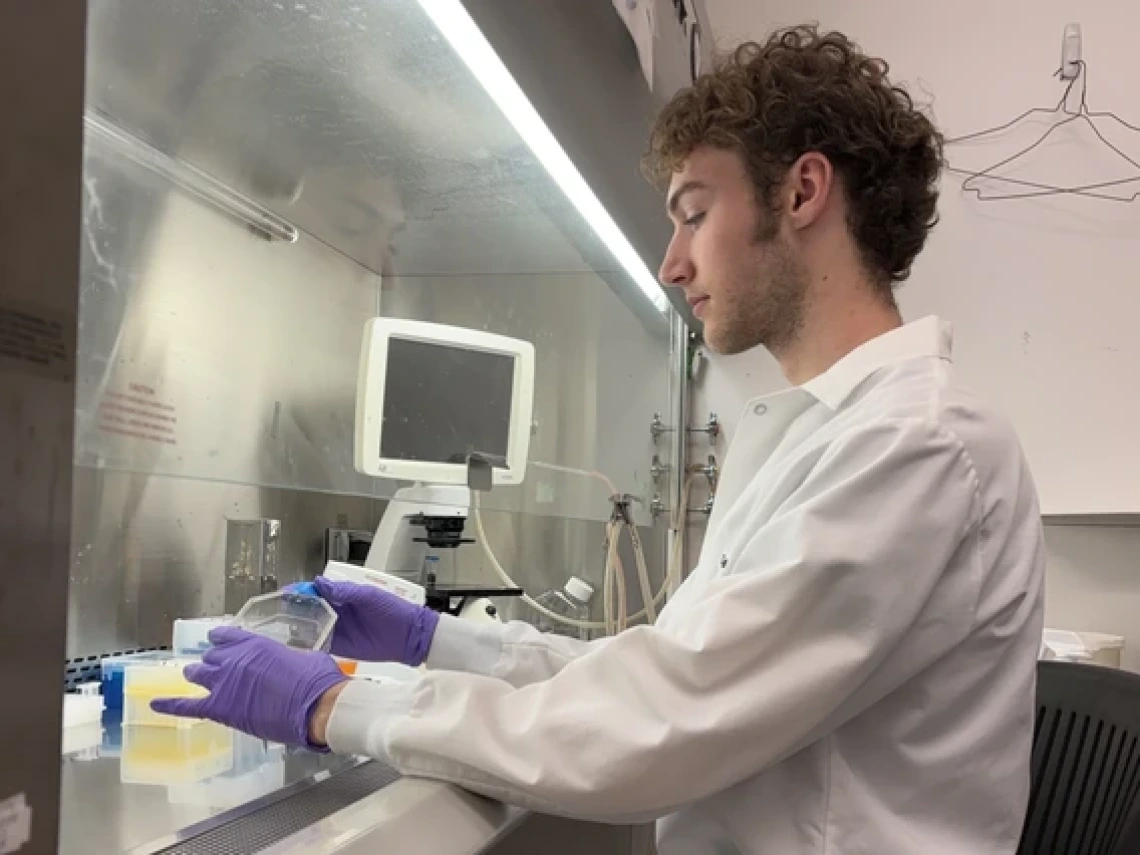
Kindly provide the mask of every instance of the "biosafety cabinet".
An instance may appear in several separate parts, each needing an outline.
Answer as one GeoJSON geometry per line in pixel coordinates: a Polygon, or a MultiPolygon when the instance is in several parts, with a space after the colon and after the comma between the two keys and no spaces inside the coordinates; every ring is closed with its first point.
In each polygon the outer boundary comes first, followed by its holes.
{"type": "MultiPolygon", "coordinates": [[[[362,340],[371,318],[396,318],[509,337],[534,347],[533,403],[525,479],[478,494],[483,542],[444,551],[432,574],[441,591],[482,588],[496,618],[535,619],[490,563],[492,553],[517,587],[535,598],[577,575],[599,593],[587,606],[598,633],[617,628],[607,577],[629,615],[643,604],[628,539],[609,561],[607,545],[623,523],[639,533],[653,590],[664,584],[673,538],[686,529],[683,492],[689,320],[654,284],[668,234],[660,196],[638,173],[653,109],[700,64],[704,9],[690,2],[652,2],[651,61],[646,63],[611,0],[194,0],[16,0],[0,4],[0,656],[9,698],[1,714],[8,741],[0,774],[0,852],[96,854],[128,852],[633,852],[644,843],[645,832],[530,816],[443,785],[403,779],[375,762],[285,750],[214,727],[137,729],[115,717],[103,678],[114,663],[166,657],[188,619],[231,615],[250,598],[316,575],[332,560],[360,565],[401,481],[363,474],[354,451],[362,340]]],[[[474,391],[450,388],[448,413],[476,413],[488,403],[474,391]]]]}

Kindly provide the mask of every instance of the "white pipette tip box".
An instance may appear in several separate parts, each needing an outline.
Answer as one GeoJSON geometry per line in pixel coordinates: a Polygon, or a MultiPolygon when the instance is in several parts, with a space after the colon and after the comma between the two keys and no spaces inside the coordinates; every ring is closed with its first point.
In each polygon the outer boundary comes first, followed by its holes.
{"type": "Polygon", "coordinates": [[[331,581],[344,581],[378,587],[416,605],[424,605],[426,601],[426,592],[424,587],[408,580],[377,570],[341,562],[329,561],[326,565],[323,576],[331,581]]]}

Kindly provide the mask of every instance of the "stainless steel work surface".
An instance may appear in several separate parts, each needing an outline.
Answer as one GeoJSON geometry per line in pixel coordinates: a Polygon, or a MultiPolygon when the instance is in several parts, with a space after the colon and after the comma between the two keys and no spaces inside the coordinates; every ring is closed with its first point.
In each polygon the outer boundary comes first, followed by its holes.
{"type": "Polygon", "coordinates": [[[357,759],[306,752],[291,752],[209,723],[184,729],[157,727],[127,729],[103,728],[101,743],[62,758],[60,855],[115,855],[119,853],[154,851],[174,842],[190,830],[239,816],[263,799],[282,798],[308,784],[357,765],[357,759]]]}

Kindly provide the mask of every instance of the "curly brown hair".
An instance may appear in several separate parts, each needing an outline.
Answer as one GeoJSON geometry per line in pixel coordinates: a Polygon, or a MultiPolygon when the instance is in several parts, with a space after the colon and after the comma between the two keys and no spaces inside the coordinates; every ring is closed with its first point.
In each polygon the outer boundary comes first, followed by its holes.
{"type": "Polygon", "coordinates": [[[651,179],[664,184],[696,148],[703,145],[738,151],[743,157],[761,204],[774,209],[775,193],[790,167],[803,153],[818,152],[828,158],[841,180],[848,204],[848,225],[870,275],[886,295],[908,277],[913,262],[937,220],[938,179],[943,165],[942,137],[905,90],[889,82],[887,62],[866,55],[845,35],[805,25],[778,31],[762,45],[751,41],[742,45],[670,101],[656,121],[644,166],[651,179]]]}

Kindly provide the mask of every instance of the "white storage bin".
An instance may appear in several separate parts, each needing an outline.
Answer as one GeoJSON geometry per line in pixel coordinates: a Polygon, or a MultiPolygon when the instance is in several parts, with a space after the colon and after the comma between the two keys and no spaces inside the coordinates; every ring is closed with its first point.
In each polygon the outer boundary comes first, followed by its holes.
{"type": "Polygon", "coordinates": [[[1080,632],[1064,630],[1046,629],[1044,633],[1041,658],[1062,661],[1078,662],[1120,668],[1124,640],[1122,636],[1097,632],[1080,632]]]}

